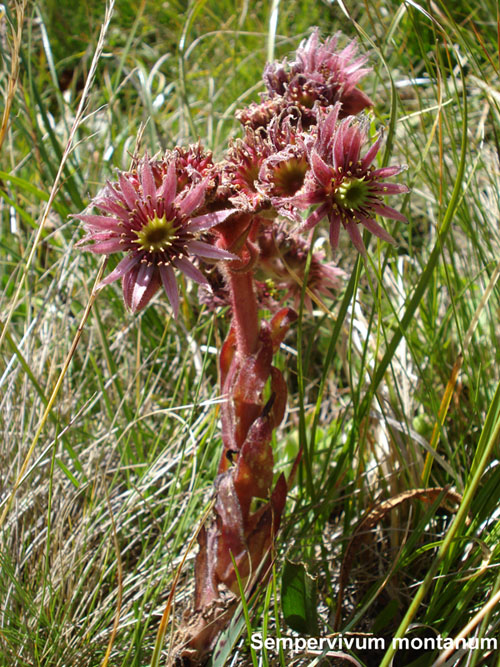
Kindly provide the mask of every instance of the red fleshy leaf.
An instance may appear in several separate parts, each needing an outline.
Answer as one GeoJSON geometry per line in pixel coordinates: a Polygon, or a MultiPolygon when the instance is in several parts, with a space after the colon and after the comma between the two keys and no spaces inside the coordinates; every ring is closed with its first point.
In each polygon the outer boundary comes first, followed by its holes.
{"type": "Polygon", "coordinates": [[[298,316],[294,310],[290,308],[283,308],[274,315],[271,321],[271,337],[273,348],[273,352],[277,351],[291,325],[297,320],[298,316]]]}
{"type": "Polygon", "coordinates": [[[280,370],[275,367],[271,367],[271,389],[274,395],[274,400],[271,411],[272,425],[273,430],[279,425],[283,419],[285,413],[287,401],[287,386],[280,370]]]}

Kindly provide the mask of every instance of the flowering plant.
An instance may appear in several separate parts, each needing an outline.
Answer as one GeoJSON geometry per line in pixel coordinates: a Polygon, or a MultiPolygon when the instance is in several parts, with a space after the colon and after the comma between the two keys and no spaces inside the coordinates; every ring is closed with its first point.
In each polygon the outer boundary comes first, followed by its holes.
{"type": "Polygon", "coordinates": [[[307,311],[312,312],[312,302],[341,286],[344,272],[311,247],[311,230],[327,218],[332,249],[336,250],[343,228],[359,252],[367,254],[359,226],[392,244],[394,239],[376,220],[376,215],[403,222],[404,215],[386,204],[384,197],[409,191],[404,184],[385,182],[401,172],[401,166],[375,168],[374,163],[381,144],[381,135],[371,144],[368,139],[368,119],[359,115],[374,103],[357,85],[369,70],[354,41],[339,50],[340,34],[321,42],[317,28],[298,48],[294,60],[268,64],[263,72],[266,89],[261,100],[236,114],[244,127],[244,136],[234,141],[218,163],[200,144],[172,149],[160,158],[134,157],[132,168],[104,186],[90,204],[100,212],[87,212],[74,216],[83,222],[87,233],[82,247],[97,254],[123,254],[116,268],[101,282],[102,287],[121,278],[125,303],[134,313],[144,308],[162,286],[176,318],[180,307],[175,273],[180,272],[213,292],[202,297],[210,308],[229,304],[232,322],[219,356],[222,395],[226,398],[221,410],[222,453],[217,477],[213,518],[200,529],[195,570],[195,596],[193,609],[178,639],[183,662],[197,664],[205,658],[234,609],[240,584],[251,588],[265,572],[272,544],[280,523],[292,479],[275,478],[271,435],[284,417],[288,395],[283,374],[273,364],[273,356],[298,315],[288,303],[298,308],[302,298],[307,311]],[[268,322],[260,317],[262,307],[272,312],[268,322]],[[312,207],[304,220],[301,212],[312,207]],[[264,500],[256,510],[254,500],[264,500]]]}

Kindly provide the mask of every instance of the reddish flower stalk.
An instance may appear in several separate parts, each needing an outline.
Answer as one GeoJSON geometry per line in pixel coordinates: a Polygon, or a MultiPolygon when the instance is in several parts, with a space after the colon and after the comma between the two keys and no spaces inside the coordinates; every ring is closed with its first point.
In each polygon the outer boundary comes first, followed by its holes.
{"type": "MultiPolygon", "coordinates": [[[[220,631],[225,625],[237,598],[227,594],[238,595],[239,587],[236,572],[244,585],[251,587],[257,580],[257,574],[266,564],[274,536],[279,527],[287,493],[286,479],[281,475],[272,491],[274,459],[271,446],[272,432],[281,421],[285,411],[287,391],[281,372],[272,365],[272,357],[296,316],[294,311],[285,307],[273,317],[270,324],[259,321],[253,271],[232,264],[225,267],[226,281],[232,306],[232,326],[221,351],[220,362],[222,391],[226,398],[221,410],[223,448],[216,485],[217,493],[212,522],[201,529],[198,541],[199,547],[196,563],[195,609],[186,619],[179,641],[184,647],[181,654],[185,663],[199,664],[210,651],[220,631]],[[252,511],[252,501],[257,498],[267,501],[258,510],[252,511]],[[264,389],[269,380],[272,396],[265,402],[264,389]]],[[[249,241],[241,252],[243,257],[252,255],[249,241]]],[[[221,243],[229,248],[229,238],[221,243]]]]}
{"type": "Polygon", "coordinates": [[[233,322],[236,335],[236,346],[237,352],[242,358],[246,358],[255,352],[259,333],[258,320],[258,308],[254,286],[253,271],[247,271],[239,272],[229,269],[226,272],[227,285],[229,289],[231,301],[233,322]]]}
{"type": "Polygon", "coordinates": [[[358,47],[354,40],[341,50],[338,50],[339,33],[322,42],[319,38],[319,32],[317,27],[308,39],[301,43],[296,52],[296,59],[290,63],[285,59],[278,63],[268,63],[264,71],[264,80],[267,90],[259,104],[254,103],[237,114],[239,121],[253,128],[268,126],[272,119],[286,110],[307,128],[316,124],[316,114],[312,107],[317,106],[329,108],[337,102],[341,104],[341,117],[358,114],[363,110],[373,105],[372,100],[356,86],[371,69],[364,67],[367,60],[367,56],[357,56],[358,47]]]}

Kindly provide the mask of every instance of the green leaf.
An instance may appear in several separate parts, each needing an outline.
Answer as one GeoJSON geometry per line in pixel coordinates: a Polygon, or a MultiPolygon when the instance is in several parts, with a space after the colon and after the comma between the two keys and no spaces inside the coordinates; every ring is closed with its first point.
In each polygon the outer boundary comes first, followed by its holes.
{"type": "Polygon", "coordinates": [[[57,465],[60,468],[68,478],[77,489],[80,487],[80,483],[78,480],[69,469],[63,462],[63,461],[58,458],[57,457],[55,461],[57,465]]]}
{"type": "Polygon", "coordinates": [[[285,564],[282,579],[282,596],[281,603],[284,617],[287,624],[291,629],[305,635],[318,635],[319,631],[317,611],[317,598],[316,579],[308,575],[304,563],[293,563],[287,560],[285,564]]]}

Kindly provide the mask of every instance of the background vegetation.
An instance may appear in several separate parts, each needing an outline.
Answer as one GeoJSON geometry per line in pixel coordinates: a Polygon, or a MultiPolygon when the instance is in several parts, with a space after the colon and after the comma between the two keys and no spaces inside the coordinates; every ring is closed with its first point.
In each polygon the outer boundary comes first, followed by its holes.
{"type": "MultiPolygon", "coordinates": [[[[499,81],[498,8],[494,0],[425,3],[372,0],[345,2],[215,0],[122,1],[106,8],[102,2],[19,1],[3,7],[0,19],[2,125],[0,131],[0,408],[0,665],[150,665],[159,624],[176,573],[187,553],[176,588],[173,630],[191,597],[194,548],[187,548],[210,502],[220,449],[216,352],[228,329],[225,313],[207,314],[190,285],[183,285],[182,317],[175,322],[162,295],[138,317],[127,312],[116,284],[100,294],[82,328],[99,262],[75,246],[83,231],[68,215],[80,212],[116,168],[127,169],[136,146],[151,153],[201,139],[218,157],[240,129],[233,112],[257,98],[266,59],[288,55],[316,24],[324,37],[341,29],[348,39],[357,36],[373,68],[363,88],[375,101],[373,129],[386,128],[386,159],[409,164],[404,176],[411,189],[402,206],[410,224],[391,225],[398,247],[371,242],[368,262],[360,261],[346,242],[335,258],[348,275],[338,299],[304,317],[281,350],[278,364],[287,371],[290,411],[275,441],[276,470],[289,470],[301,442],[306,454],[278,541],[273,577],[250,602],[246,621],[237,616],[213,662],[217,664],[292,664],[290,655],[252,654],[246,637],[253,631],[290,634],[282,613],[282,575],[286,559],[303,563],[316,582],[319,633],[339,630],[391,638],[411,628],[447,636],[498,636],[499,547],[499,287],[499,81]],[[415,492],[426,487],[451,489],[452,495],[415,492]]],[[[499,655],[477,650],[451,659],[449,664],[496,665],[499,655]]],[[[361,665],[386,665],[391,657],[360,652],[356,657],[361,665]]],[[[415,657],[398,655],[393,664],[408,665],[415,657]]],[[[310,655],[301,664],[319,664],[310,655]]],[[[162,661],[169,655],[167,635],[162,661]]]]}

